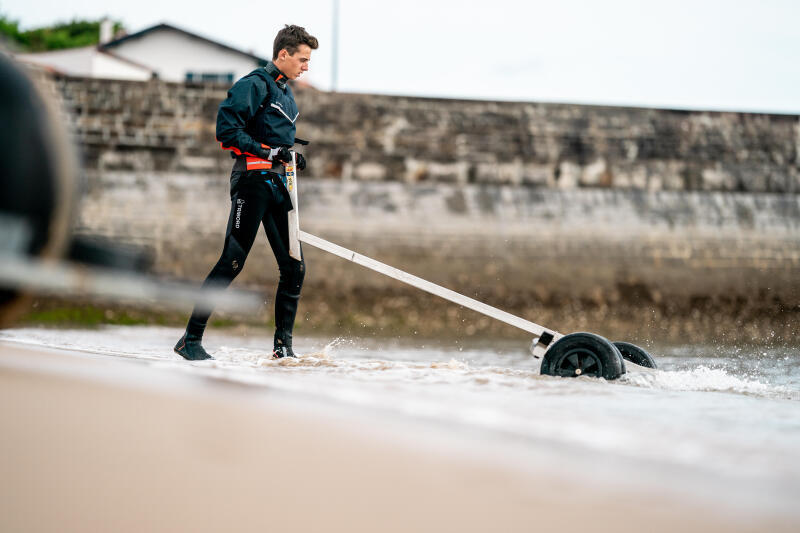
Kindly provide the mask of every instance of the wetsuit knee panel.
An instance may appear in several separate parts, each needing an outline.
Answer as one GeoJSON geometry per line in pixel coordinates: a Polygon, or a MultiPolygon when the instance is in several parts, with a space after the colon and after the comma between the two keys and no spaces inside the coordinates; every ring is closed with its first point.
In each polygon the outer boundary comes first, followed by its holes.
{"type": "Polygon", "coordinates": [[[280,277],[285,280],[293,286],[301,286],[303,282],[306,270],[304,261],[300,261],[290,260],[279,265],[280,277]]]}
{"type": "Polygon", "coordinates": [[[243,267],[247,254],[235,237],[231,235],[228,239],[223,253],[221,262],[226,268],[230,270],[232,277],[236,277],[243,267]]]}

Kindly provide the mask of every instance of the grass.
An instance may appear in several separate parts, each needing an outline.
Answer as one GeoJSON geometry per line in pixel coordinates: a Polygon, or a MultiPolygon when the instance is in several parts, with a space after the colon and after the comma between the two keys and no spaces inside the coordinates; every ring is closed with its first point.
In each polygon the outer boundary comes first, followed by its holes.
{"type": "MultiPolygon", "coordinates": [[[[564,333],[575,331],[594,331],[614,340],[626,340],[639,344],[655,341],[669,343],[706,342],[731,344],[754,343],[794,343],[800,322],[800,309],[751,309],[746,307],[709,304],[702,308],[695,303],[690,308],[661,306],[655,304],[600,306],[567,301],[563,306],[532,305],[527,308],[510,310],[521,316],[533,318],[564,333]]],[[[408,296],[402,299],[389,295],[382,298],[364,297],[369,295],[353,295],[349,298],[323,298],[324,293],[317,291],[302,299],[295,327],[295,335],[328,335],[366,337],[469,338],[501,338],[529,340],[531,335],[473,312],[445,302],[408,296]]],[[[15,325],[56,328],[94,328],[106,325],[150,325],[183,328],[189,317],[189,310],[145,309],[87,302],[42,299],[35,301],[15,325]]],[[[245,316],[214,313],[209,324],[210,328],[272,330],[274,326],[273,305],[266,305],[259,312],[245,316]]]]}

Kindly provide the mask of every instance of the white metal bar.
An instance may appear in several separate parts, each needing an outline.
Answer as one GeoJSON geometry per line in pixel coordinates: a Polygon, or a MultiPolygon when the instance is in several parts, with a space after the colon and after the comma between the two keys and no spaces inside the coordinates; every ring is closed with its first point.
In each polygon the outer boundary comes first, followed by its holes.
{"type": "Polygon", "coordinates": [[[519,317],[423,279],[340,246],[301,230],[298,238],[303,242],[390,277],[490,317],[538,336],[546,332],[551,334],[556,338],[562,337],[559,333],[519,317]]]}
{"type": "Polygon", "coordinates": [[[141,274],[120,272],[59,261],[47,261],[14,254],[0,254],[0,287],[14,288],[38,294],[47,294],[61,296],[87,296],[147,304],[157,304],[183,310],[186,306],[197,305],[205,309],[218,309],[237,312],[255,312],[261,307],[263,299],[260,295],[239,290],[212,288],[200,289],[194,284],[157,280],[141,274]]]}
{"type": "Polygon", "coordinates": [[[297,188],[298,182],[297,177],[296,154],[292,151],[292,162],[286,166],[286,185],[292,204],[292,210],[287,212],[288,222],[289,252],[290,256],[298,261],[302,261],[299,236],[299,216],[298,193],[297,188]]]}

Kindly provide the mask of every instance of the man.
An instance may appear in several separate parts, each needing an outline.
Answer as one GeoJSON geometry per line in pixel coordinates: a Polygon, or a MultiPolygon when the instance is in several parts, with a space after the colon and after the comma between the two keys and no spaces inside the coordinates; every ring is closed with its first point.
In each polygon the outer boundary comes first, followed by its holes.
{"type": "MultiPolygon", "coordinates": [[[[295,357],[292,348],[292,332],[305,271],[304,260],[296,260],[289,255],[288,221],[287,212],[292,208],[285,185],[284,164],[292,161],[291,147],[295,144],[295,122],[299,115],[292,92],[286,81],[295,79],[308,70],[311,51],[318,48],[318,41],[301,27],[292,25],[279,30],[274,42],[272,61],[238,80],[232,87],[218,109],[216,135],[223,149],[230,150],[236,159],[231,176],[231,208],[223,252],[202,286],[227,287],[241,271],[258,231],[259,225],[263,225],[270,245],[277,261],[280,275],[275,302],[275,330],[273,358],[295,357]]],[[[211,310],[195,307],[184,334],[175,347],[175,351],[187,360],[212,359],[200,344],[211,310]]],[[[297,168],[302,171],[306,165],[304,157],[296,153],[297,168]]]]}

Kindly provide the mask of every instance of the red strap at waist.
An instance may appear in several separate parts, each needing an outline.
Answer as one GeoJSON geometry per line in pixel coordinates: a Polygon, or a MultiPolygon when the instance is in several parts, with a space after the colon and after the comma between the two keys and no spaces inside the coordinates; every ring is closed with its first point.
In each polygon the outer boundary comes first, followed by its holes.
{"type": "Polygon", "coordinates": [[[262,158],[247,156],[246,159],[246,166],[247,170],[266,169],[271,169],[273,165],[271,162],[262,158]]]}

